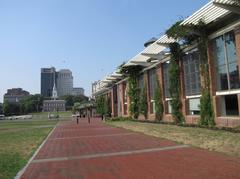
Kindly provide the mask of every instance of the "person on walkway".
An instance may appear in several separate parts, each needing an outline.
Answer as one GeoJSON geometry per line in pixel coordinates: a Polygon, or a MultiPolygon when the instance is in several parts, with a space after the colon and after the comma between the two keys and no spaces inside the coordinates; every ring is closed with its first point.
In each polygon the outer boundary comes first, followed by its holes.
{"type": "Polygon", "coordinates": [[[90,124],[90,109],[87,110],[88,123],[90,124]]]}
{"type": "Polygon", "coordinates": [[[88,122],[90,125],[90,114],[88,112],[88,122]]]}
{"type": "Polygon", "coordinates": [[[76,119],[77,125],[79,122],[80,114],[79,113],[75,113],[75,115],[74,115],[76,119]]]}

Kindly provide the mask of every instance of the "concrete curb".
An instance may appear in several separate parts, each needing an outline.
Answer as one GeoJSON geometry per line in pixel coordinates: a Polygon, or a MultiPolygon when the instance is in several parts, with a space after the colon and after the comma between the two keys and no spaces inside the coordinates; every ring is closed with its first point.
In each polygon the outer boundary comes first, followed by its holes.
{"type": "Polygon", "coordinates": [[[48,135],[47,137],[38,148],[34,153],[32,157],[28,160],[27,164],[20,170],[14,178],[15,179],[20,179],[23,174],[26,170],[27,168],[33,160],[37,154],[43,146],[54,131],[58,125],[59,124],[57,124],[48,135]]]}

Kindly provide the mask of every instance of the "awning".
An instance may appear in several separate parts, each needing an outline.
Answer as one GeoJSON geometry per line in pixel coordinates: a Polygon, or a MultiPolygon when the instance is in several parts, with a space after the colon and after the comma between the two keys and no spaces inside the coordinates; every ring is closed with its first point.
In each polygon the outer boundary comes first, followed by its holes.
{"type": "Polygon", "coordinates": [[[208,24],[230,13],[230,11],[215,5],[214,6],[214,2],[219,2],[217,1],[225,2],[225,3],[230,0],[216,0],[208,3],[204,6],[198,10],[182,22],[181,25],[196,25],[198,24],[200,20],[202,20],[207,24],[208,24]]]}

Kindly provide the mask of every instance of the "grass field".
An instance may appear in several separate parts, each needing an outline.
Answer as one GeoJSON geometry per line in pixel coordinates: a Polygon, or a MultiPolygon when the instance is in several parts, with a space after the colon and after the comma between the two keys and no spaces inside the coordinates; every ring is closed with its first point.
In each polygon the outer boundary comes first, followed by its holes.
{"type": "Polygon", "coordinates": [[[213,151],[221,152],[228,155],[240,157],[240,133],[234,133],[218,130],[211,130],[203,128],[183,127],[172,125],[161,124],[143,123],[131,121],[117,121],[113,122],[107,121],[106,123],[113,126],[125,128],[134,131],[139,132],[161,138],[167,139],[181,143],[201,148],[206,149],[213,151]]]}
{"type": "MultiPolygon", "coordinates": [[[[60,118],[69,118],[72,114],[72,112],[70,111],[66,111],[64,112],[54,112],[54,114],[58,114],[60,118]]],[[[31,113],[32,116],[33,114],[33,118],[47,118],[49,113],[47,112],[42,112],[38,113],[31,113]]],[[[51,114],[53,114],[52,112],[51,114]]]]}
{"type": "MultiPolygon", "coordinates": [[[[47,120],[46,113],[38,113],[37,116],[42,119],[22,120],[16,120],[10,121],[8,120],[0,121],[0,179],[9,179],[14,177],[20,169],[22,169],[34,152],[47,136],[52,129],[57,124],[58,120],[47,120]]],[[[69,119],[70,113],[64,113],[64,120],[69,119]]]]}

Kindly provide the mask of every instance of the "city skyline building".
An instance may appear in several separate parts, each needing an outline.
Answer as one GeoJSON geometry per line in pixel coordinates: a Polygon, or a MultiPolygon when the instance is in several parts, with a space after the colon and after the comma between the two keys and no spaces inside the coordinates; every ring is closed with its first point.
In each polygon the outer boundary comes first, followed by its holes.
{"type": "Polygon", "coordinates": [[[57,78],[56,82],[57,80],[56,86],[58,94],[58,96],[72,95],[73,91],[73,78],[71,70],[67,69],[62,69],[57,72],[57,78]]]}
{"type": "Polygon", "coordinates": [[[72,95],[76,96],[83,95],[84,95],[84,89],[80,87],[74,87],[72,91],[72,95]]]}
{"type": "Polygon", "coordinates": [[[58,71],[57,72],[55,67],[51,67],[49,68],[41,68],[41,95],[45,97],[53,97],[53,92],[57,94],[58,97],[61,97],[67,95],[73,95],[75,96],[84,95],[84,89],[80,87],[73,87],[73,78],[72,71],[68,69],[61,69],[58,71]],[[55,86],[55,91],[54,88],[54,84],[55,86]]]}
{"type": "Polygon", "coordinates": [[[49,67],[51,68],[41,68],[41,95],[45,97],[50,97],[52,96],[52,92],[54,84],[54,83],[56,80],[56,69],[53,67],[49,67]]]}

